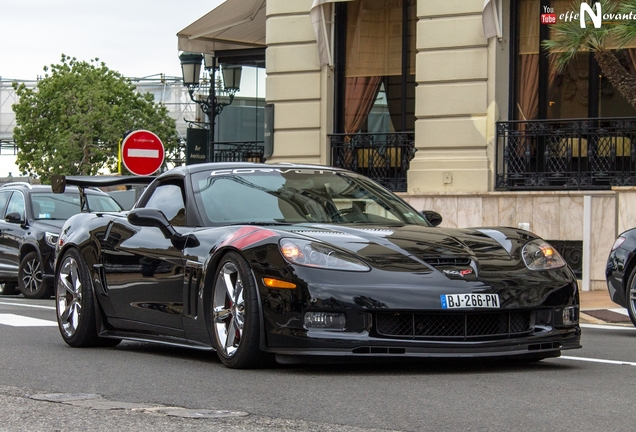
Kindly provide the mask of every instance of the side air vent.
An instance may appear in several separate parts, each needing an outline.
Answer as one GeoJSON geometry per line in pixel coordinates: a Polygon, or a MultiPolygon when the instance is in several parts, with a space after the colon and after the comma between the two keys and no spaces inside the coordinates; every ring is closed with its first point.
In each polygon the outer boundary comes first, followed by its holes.
{"type": "Polygon", "coordinates": [[[451,258],[439,257],[432,258],[430,257],[424,257],[423,260],[428,264],[434,267],[445,266],[470,266],[471,262],[471,258],[449,257],[451,258]]]}

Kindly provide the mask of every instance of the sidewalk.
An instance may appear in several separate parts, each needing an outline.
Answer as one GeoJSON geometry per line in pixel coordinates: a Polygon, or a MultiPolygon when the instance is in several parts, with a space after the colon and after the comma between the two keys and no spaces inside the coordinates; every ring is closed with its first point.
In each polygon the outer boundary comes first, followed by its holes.
{"type": "Polygon", "coordinates": [[[627,315],[627,310],[612,302],[607,291],[608,290],[595,290],[591,291],[580,291],[580,298],[581,306],[580,323],[599,324],[633,325],[627,315]]]}

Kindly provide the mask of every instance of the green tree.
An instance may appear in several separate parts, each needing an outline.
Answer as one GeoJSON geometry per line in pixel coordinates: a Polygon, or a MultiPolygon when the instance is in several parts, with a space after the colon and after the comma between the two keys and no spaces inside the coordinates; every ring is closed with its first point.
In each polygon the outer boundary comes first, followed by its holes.
{"type": "Polygon", "coordinates": [[[126,131],[143,129],[152,131],[161,139],[166,150],[166,158],[175,158],[179,151],[179,139],[174,121],[164,106],[154,102],[152,94],[138,93],[130,81],[117,72],[108,69],[98,58],[86,63],[62,54],[60,63],[44,68],[45,75],[34,88],[28,88],[23,84],[13,84],[20,101],[12,106],[16,117],[16,126],[13,133],[18,150],[17,165],[21,172],[40,177],[43,182],[48,182],[51,174],[78,175],[94,175],[103,169],[113,172],[117,170],[118,143],[126,131]]]}
{"type": "MultiPolygon", "coordinates": [[[[636,19],[633,14],[636,10],[636,0],[627,0],[620,2],[613,0],[599,0],[600,8],[604,17],[612,17],[608,23],[604,18],[602,24],[599,28],[595,27],[592,21],[588,18],[585,26],[581,27],[580,20],[563,21],[550,26],[551,39],[543,41],[542,45],[548,50],[558,72],[562,72],[567,64],[580,52],[592,52],[604,75],[632,106],[636,107],[636,79],[620,62],[610,47],[615,46],[621,47],[636,37],[636,19]],[[622,19],[631,15],[634,19],[622,19]]],[[[581,1],[574,1],[570,10],[579,12],[581,1]]],[[[591,7],[597,7],[594,1],[589,1],[591,7]]]]}

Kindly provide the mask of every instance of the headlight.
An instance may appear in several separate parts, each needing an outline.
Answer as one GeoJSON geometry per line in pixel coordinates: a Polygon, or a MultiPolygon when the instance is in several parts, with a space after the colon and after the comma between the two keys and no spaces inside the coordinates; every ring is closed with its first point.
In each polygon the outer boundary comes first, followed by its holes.
{"type": "Polygon", "coordinates": [[[366,264],[354,257],[346,253],[334,249],[321,243],[297,239],[282,239],[279,244],[279,249],[286,260],[294,264],[305,266],[336,270],[357,271],[369,271],[370,269],[366,264]]]}
{"type": "Polygon", "coordinates": [[[565,266],[566,262],[554,248],[546,242],[542,240],[534,240],[524,245],[522,252],[523,259],[527,267],[531,270],[545,270],[559,268],[565,266]]]}
{"type": "Polygon", "coordinates": [[[53,248],[56,248],[57,243],[59,236],[59,234],[50,232],[45,232],[44,238],[46,243],[53,248]]]}
{"type": "Polygon", "coordinates": [[[613,251],[614,251],[620,247],[626,240],[626,238],[622,236],[619,236],[615,241],[611,249],[613,251]]]}

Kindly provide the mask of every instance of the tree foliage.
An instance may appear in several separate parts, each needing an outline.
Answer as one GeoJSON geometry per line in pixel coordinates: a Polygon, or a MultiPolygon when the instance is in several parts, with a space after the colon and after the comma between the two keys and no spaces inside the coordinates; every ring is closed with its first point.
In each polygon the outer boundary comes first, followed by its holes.
{"type": "Polygon", "coordinates": [[[52,174],[77,175],[95,175],[101,170],[116,172],[119,141],[127,131],[145,129],[153,132],[163,141],[167,158],[177,156],[179,140],[174,119],[169,117],[167,108],[153,101],[153,95],[138,93],[130,81],[117,72],[111,70],[96,58],[89,62],[81,61],[62,54],[60,63],[44,68],[45,75],[34,88],[28,88],[23,84],[13,84],[20,101],[12,106],[16,117],[16,126],[13,133],[18,150],[17,165],[22,173],[40,177],[46,183],[52,174]]]}
{"type": "MultiPolygon", "coordinates": [[[[547,49],[558,71],[562,72],[566,66],[578,52],[592,52],[604,75],[632,106],[636,107],[636,78],[620,62],[610,47],[616,47],[621,48],[636,37],[636,16],[635,19],[621,19],[603,23],[599,28],[595,28],[592,22],[588,20],[587,25],[581,28],[580,19],[565,21],[550,26],[551,34],[551,39],[543,41],[542,46],[547,49]]],[[[620,2],[613,0],[600,0],[600,7],[604,17],[614,17],[633,16],[636,11],[636,0],[627,0],[620,2]]],[[[579,10],[581,1],[574,1],[571,8],[574,12],[579,10]]]]}

